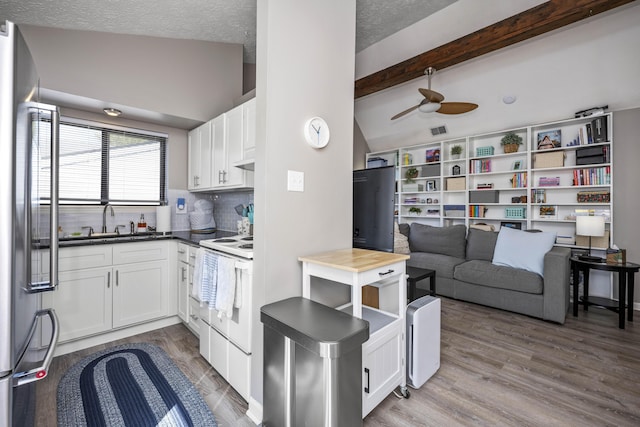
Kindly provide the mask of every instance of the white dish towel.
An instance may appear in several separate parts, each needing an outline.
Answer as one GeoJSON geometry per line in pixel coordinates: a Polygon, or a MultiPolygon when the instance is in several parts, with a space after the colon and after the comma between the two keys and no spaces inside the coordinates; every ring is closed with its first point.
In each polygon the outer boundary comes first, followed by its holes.
{"type": "Polygon", "coordinates": [[[232,318],[236,287],[236,270],[235,268],[236,260],[231,258],[223,257],[219,257],[218,261],[217,276],[217,292],[215,304],[215,309],[218,310],[218,317],[221,318],[224,314],[228,318],[232,318]]]}
{"type": "Polygon", "coordinates": [[[200,247],[196,253],[196,257],[194,265],[193,282],[192,295],[201,302],[201,306],[205,304],[210,308],[215,308],[217,296],[217,290],[218,268],[219,257],[215,254],[200,247]]]}

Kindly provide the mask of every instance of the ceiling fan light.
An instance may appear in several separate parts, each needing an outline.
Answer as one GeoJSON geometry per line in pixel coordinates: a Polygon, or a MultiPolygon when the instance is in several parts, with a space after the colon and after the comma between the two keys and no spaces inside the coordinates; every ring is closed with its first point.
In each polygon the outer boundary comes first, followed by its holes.
{"type": "Polygon", "coordinates": [[[425,113],[430,113],[435,112],[440,109],[441,105],[440,103],[431,102],[420,105],[418,108],[419,111],[425,113]]]}

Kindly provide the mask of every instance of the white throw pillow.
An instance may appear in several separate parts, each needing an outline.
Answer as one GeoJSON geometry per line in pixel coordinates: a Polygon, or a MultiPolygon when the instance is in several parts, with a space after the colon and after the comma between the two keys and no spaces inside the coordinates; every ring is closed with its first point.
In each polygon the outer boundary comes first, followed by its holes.
{"type": "Polygon", "coordinates": [[[556,234],[551,232],[528,232],[506,227],[501,227],[496,244],[492,263],[496,265],[508,266],[533,272],[543,276],[544,266],[544,256],[553,247],[556,238],[556,234]]]}
{"type": "Polygon", "coordinates": [[[398,224],[394,221],[394,253],[405,254],[410,254],[408,239],[406,236],[400,233],[398,224]]]}

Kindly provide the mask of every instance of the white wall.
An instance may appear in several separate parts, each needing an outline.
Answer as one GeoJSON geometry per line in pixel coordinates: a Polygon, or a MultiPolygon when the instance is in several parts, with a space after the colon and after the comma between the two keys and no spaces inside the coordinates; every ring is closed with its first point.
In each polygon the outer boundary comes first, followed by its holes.
{"type": "Polygon", "coordinates": [[[233,100],[242,95],[242,45],[199,41],[57,29],[25,25],[20,27],[28,44],[40,75],[42,87],[61,92],[184,118],[206,121],[233,107],[233,100]]]}
{"type": "MultiPolygon", "coordinates": [[[[327,1],[299,0],[263,0],[258,2],[257,89],[257,136],[255,182],[256,199],[254,281],[264,304],[301,295],[302,271],[297,257],[351,246],[352,200],[353,111],[355,32],[355,0],[331,0],[327,1]],[[331,140],[326,148],[317,150],[305,144],[302,131],[305,121],[312,116],[322,116],[331,128],[331,140]],[[304,192],[287,192],[287,170],[304,172],[304,192]]],[[[255,317],[252,399],[262,402],[262,327],[257,311],[255,317]]]]}

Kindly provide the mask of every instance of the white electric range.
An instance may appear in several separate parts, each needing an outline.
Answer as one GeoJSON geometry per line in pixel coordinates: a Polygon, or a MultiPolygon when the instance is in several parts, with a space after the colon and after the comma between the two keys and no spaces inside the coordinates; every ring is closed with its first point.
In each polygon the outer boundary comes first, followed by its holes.
{"type": "Polygon", "coordinates": [[[200,246],[220,252],[248,259],[253,259],[253,236],[234,235],[236,236],[233,236],[221,238],[200,240],[200,246]]]}

